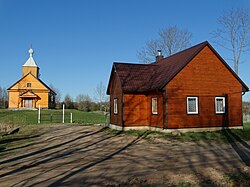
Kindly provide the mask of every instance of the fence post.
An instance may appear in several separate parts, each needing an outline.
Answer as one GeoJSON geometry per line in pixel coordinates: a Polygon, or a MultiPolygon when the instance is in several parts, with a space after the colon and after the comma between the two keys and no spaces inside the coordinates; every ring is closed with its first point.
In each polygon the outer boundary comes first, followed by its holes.
{"type": "Polygon", "coordinates": [[[70,114],[70,122],[71,124],[73,120],[73,116],[71,112],[70,114]]]}
{"type": "Polygon", "coordinates": [[[63,104],[63,114],[62,119],[62,123],[64,123],[64,116],[65,104],[63,104]]]}
{"type": "Polygon", "coordinates": [[[52,117],[53,117],[51,112],[50,119],[51,124],[52,122],[52,117]]]}
{"type": "Polygon", "coordinates": [[[106,112],[104,113],[105,117],[105,127],[108,127],[109,126],[108,121],[108,116],[109,118],[108,113],[109,112],[106,112]]]}
{"type": "Polygon", "coordinates": [[[40,118],[41,120],[40,116],[41,117],[40,109],[40,105],[39,103],[38,116],[38,124],[40,124],[40,118]]]}

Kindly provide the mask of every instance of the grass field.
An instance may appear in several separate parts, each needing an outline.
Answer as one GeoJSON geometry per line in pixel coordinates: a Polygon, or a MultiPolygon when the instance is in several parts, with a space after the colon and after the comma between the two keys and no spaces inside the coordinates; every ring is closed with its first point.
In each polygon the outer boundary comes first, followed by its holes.
{"type": "MultiPolygon", "coordinates": [[[[209,141],[214,140],[212,141],[228,142],[235,141],[235,138],[230,138],[232,135],[238,139],[241,139],[245,141],[250,141],[250,122],[244,123],[243,128],[244,129],[219,130],[217,131],[193,132],[188,132],[175,135],[168,133],[152,131],[145,130],[147,131],[139,130],[131,130],[122,132],[124,134],[131,135],[141,136],[142,135],[147,135],[146,139],[151,140],[155,138],[162,138],[164,139],[169,138],[174,139],[178,141],[194,141],[207,140],[209,141]]],[[[121,132],[119,131],[111,129],[107,129],[110,133],[115,134],[120,134],[121,132]]]]}
{"type": "MultiPolygon", "coordinates": [[[[23,125],[36,124],[38,123],[38,111],[36,110],[10,110],[0,109],[0,123],[9,124],[19,124],[23,125]]],[[[93,112],[84,112],[76,110],[65,110],[65,123],[70,123],[70,113],[72,113],[72,121],[73,123],[86,124],[96,124],[105,123],[106,119],[106,117],[103,113],[93,112]]],[[[41,110],[41,123],[43,124],[58,123],[62,123],[62,110],[41,110]]]]}
{"type": "Polygon", "coordinates": [[[244,130],[250,130],[250,122],[245,122],[243,128],[244,126],[244,130]]]}
{"type": "MultiPolygon", "coordinates": [[[[149,131],[126,131],[125,134],[131,134],[135,135],[146,134],[152,134],[162,138],[173,138],[177,140],[184,141],[198,141],[202,139],[205,140],[228,141],[229,141],[226,135],[227,131],[203,132],[190,132],[181,134],[176,136],[169,133],[164,133],[149,131]]],[[[38,124],[38,110],[18,110],[14,111],[12,110],[8,110],[0,109],[0,124],[29,125],[34,124],[38,124]]],[[[70,123],[70,113],[72,113],[73,118],[72,122],[78,124],[103,124],[108,121],[108,117],[102,113],[94,112],[84,112],[76,110],[65,110],[65,123],[70,123]]],[[[62,123],[62,110],[41,110],[41,124],[47,124],[62,123]]],[[[238,129],[233,129],[229,131],[233,133],[244,140],[250,141],[250,122],[246,122],[248,123],[244,123],[244,130],[238,129]]],[[[108,130],[112,133],[118,133],[118,131],[112,130],[108,130]]]]}

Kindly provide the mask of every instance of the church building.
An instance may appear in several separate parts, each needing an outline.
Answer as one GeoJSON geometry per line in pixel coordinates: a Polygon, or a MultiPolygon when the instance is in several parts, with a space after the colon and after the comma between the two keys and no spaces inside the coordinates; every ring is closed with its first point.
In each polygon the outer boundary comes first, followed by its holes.
{"type": "Polygon", "coordinates": [[[54,108],[55,106],[55,99],[56,93],[39,78],[39,68],[36,63],[33,57],[34,52],[32,48],[31,49],[30,47],[29,52],[30,57],[22,67],[22,78],[20,79],[15,83],[7,89],[9,98],[8,101],[8,105],[10,109],[19,108],[25,108],[29,109],[34,108],[38,108],[40,104],[41,109],[42,108],[54,108]]]}

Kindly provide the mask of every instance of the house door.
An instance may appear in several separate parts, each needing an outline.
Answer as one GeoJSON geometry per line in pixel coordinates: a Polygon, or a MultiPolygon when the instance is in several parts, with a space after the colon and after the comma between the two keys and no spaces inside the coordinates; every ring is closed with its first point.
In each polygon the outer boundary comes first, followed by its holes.
{"type": "Polygon", "coordinates": [[[32,108],[32,99],[24,99],[24,107],[27,108],[32,108]]]}

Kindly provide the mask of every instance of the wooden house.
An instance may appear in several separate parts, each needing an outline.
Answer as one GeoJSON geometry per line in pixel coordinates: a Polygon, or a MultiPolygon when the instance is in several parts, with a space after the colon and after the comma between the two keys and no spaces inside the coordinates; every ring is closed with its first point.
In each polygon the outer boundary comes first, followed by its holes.
{"type": "Polygon", "coordinates": [[[173,129],[211,127],[242,127],[242,95],[250,90],[247,86],[235,73],[210,44],[206,41],[187,49],[165,58],[160,54],[156,57],[156,61],[150,64],[114,63],[113,64],[108,86],[107,93],[110,97],[110,127],[121,129],[149,129],[147,128],[173,129]]]}
{"type": "Polygon", "coordinates": [[[33,58],[33,53],[34,53],[33,49],[29,49],[30,58],[29,56],[29,58],[23,66],[22,69],[22,78],[15,83],[7,89],[8,93],[8,107],[12,109],[15,108],[38,108],[40,104],[41,109],[42,108],[54,108],[55,106],[55,99],[56,93],[43,82],[39,77],[39,68],[33,58]]]}

